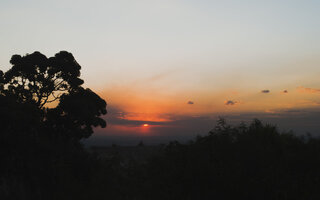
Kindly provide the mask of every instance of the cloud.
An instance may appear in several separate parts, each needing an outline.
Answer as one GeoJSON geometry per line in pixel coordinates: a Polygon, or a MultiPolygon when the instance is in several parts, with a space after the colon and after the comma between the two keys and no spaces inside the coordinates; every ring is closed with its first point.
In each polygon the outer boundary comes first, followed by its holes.
{"type": "Polygon", "coordinates": [[[320,93],[320,89],[310,88],[306,88],[301,86],[297,88],[297,91],[300,93],[310,93],[308,94],[320,93]]]}
{"type": "Polygon", "coordinates": [[[270,93],[270,90],[262,90],[261,93],[270,93]]]}
{"type": "Polygon", "coordinates": [[[192,105],[195,103],[192,101],[188,101],[187,104],[192,105]]]}
{"type": "Polygon", "coordinates": [[[271,110],[269,109],[264,111],[266,112],[264,113],[275,114],[279,115],[292,114],[301,114],[306,113],[306,111],[302,109],[271,109],[271,110]]]}
{"type": "Polygon", "coordinates": [[[174,116],[169,114],[157,114],[153,116],[147,113],[141,113],[127,112],[118,108],[114,107],[110,107],[108,110],[108,114],[102,117],[107,121],[108,125],[119,125],[131,127],[136,127],[141,125],[142,124],[159,125],[163,125],[165,121],[166,122],[171,121],[172,117],[174,120],[174,116]]]}
{"type": "Polygon", "coordinates": [[[226,105],[232,105],[230,106],[235,105],[239,102],[231,100],[228,100],[223,103],[226,105]]]}
{"type": "Polygon", "coordinates": [[[141,124],[158,125],[163,125],[166,123],[162,122],[149,121],[139,120],[134,120],[122,119],[116,118],[113,118],[109,119],[110,124],[114,125],[118,125],[133,126],[133,127],[140,126],[141,124]]]}

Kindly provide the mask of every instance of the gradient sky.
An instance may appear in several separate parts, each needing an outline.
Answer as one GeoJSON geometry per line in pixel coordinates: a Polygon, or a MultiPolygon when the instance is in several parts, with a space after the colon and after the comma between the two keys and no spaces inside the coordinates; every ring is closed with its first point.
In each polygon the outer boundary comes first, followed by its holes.
{"type": "Polygon", "coordinates": [[[109,113],[106,117],[109,126],[105,130],[98,129],[94,139],[105,137],[135,138],[144,139],[149,137],[160,138],[181,138],[205,133],[212,128],[217,116],[223,116],[232,121],[249,120],[257,116],[267,122],[277,123],[283,129],[293,129],[299,132],[311,132],[316,134],[316,130],[320,130],[320,48],[320,1],[295,0],[245,1],[227,0],[223,1],[195,0],[151,0],[83,1],[57,0],[53,1],[37,0],[0,0],[0,69],[5,71],[10,68],[9,59],[14,54],[24,54],[38,51],[50,57],[61,50],[67,50],[73,54],[82,67],[82,77],[85,81],[85,86],[91,88],[107,101],[109,113]],[[146,122],[149,126],[143,127],[146,122]]]}

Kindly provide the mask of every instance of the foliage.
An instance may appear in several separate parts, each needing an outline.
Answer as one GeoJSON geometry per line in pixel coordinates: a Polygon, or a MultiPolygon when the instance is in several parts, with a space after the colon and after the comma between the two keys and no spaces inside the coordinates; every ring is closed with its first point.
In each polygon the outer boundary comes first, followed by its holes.
{"type": "MultiPolygon", "coordinates": [[[[127,160],[116,153],[111,159],[101,159],[92,176],[91,187],[84,193],[91,199],[137,199],[223,199],[240,199],[253,200],[257,199],[296,200],[305,199],[310,200],[319,198],[320,175],[319,171],[320,163],[320,140],[312,137],[299,137],[290,132],[279,132],[276,126],[263,123],[256,119],[249,124],[242,123],[235,126],[226,123],[225,119],[219,119],[217,125],[205,136],[197,136],[194,141],[187,144],[182,144],[176,141],[171,142],[163,148],[159,147],[159,152],[148,158],[145,162],[137,160],[127,160]]],[[[143,148],[147,151],[146,147],[136,146],[137,150],[143,148]]],[[[117,149],[122,147],[113,147],[117,149]]]]}
{"type": "MultiPolygon", "coordinates": [[[[3,103],[1,109],[6,109],[8,104],[16,104],[21,107],[28,107],[33,106],[36,112],[23,112],[19,114],[23,116],[37,113],[41,116],[38,120],[42,127],[48,132],[52,132],[63,133],[73,139],[80,139],[89,137],[93,132],[91,127],[96,126],[106,127],[106,122],[100,116],[106,114],[106,102],[91,90],[82,88],[83,80],[79,78],[81,66],[76,61],[71,53],[62,50],[53,57],[48,58],[39,52],[35,52],[26,56],[14,55],[11,59],[12,68],[4,73],[0,70],[0,97],[8,103],[3,103]],[[55,108],[47,108],[48,103],[57,104],[55,108]]],[[[15,107],[11,107],[7,113],[16,111],[15,107]]],[[[40,130],[33,130],[34,134],[40,130]]],[[[5,126],[13,123],[4,123],[5,126]]],[[[31,127],[39,127],[32,124],[31,127]]],[[[20,124],[25,121],[19,120],[20,124]]],[[[2,116],[6,116],[5,111],[2,116]]],[[[11,122],[16,120],[11,118],[11,122]]]]}
{"type": "Polygon", "coordinates": [[[177,142],[170,143],[166,148],[163,156],[158,157],[151,161],[147,169],[148,176],[159,196],[148,198],[159,199],[211,199],[215,198],[220,199],[319,199],[320,193],[318,189],[320,185],[320,175],[319,171],[320,163],[320,140],[314,138],[310,139],[295,136],[291,133],[280,133],[275,126],[269,124],[263,125],[260,120],[255,120],[249,125],[242,124],[234,127],[227,124],[224,120],[220,119],[217,125],[208,135],[203,137],[199,136],[192,144],[181,144],[177,142]]]}
{"type": "Polygon", "coordinates": [[[176,141],[170,143],[156,155],[152,156],[147,162],[134,162],[126,166],[120,166],[121,161],[110,160],[106,166],[114,166],[110,168],[104,167],[108,170],[96,171],[95,193],[90,195],[96,200],[108,196],[112,199],[244,199],[249,200],[262,199],[293,200],[308,199],[319,199],[320,174],[319,170],[320,164],[320,140],[315,138],[298,137],[290,132],[280,133],[275,126],[263,123],[257,119],[248,125],[243,123],[237,126],[230,126],[224,119],[219,119],[216,127],[205,136],[199,136],[193,141],[188,144],[182,144],[176,141]],[[102,190],[108,187],[112,190],[102,190]]]}
{"type": "Polygon", "coordinates": [[[106,127],[106,122],[100,117],[106,113],[106,102],[91,90],[82,87],[83,80],[79,78],[81,66],[76,61],[70,52],[62,51],[49,58],[38,52],[23,56],[17,55],[12,56],[11,60],[12,68],[4,73],[0,70],[0,111],[1,119],[0,124],[1,128],[0,139],[0,199],[63,199],[75,193],[77,187],[84,187],[82,180],[88,179],[95,159],[83,149],[80,140],[89,137],[93,132],[92,128],[97,126],[106,127]]]}
{"type": "Polygon", "coordinates": [[[83,80],[79,78],[81,66],[77,63],[72,54],[62,50],[53,57],[48,58],[39,52],[35,52],[29,55],[23,56],[17,55],[13,55],[10,61],[10,63],[14,66],[4,74],[3,84],[6,89],[2,91],[5,95],[15,95],[20,102],[29,102],[33,101],[37,106],[41,108],[47,103],[57,100],[63,92],[69,92],[76,89],[83,84],[83,80]]]}

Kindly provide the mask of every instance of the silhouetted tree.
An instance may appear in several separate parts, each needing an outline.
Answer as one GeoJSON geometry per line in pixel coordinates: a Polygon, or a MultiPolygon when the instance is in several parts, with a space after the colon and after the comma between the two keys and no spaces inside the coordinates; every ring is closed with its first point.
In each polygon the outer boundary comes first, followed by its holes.
{"type": "Polygon", "coordinates": [[[88,163],[95,162],[83,149],[80,140],[89,137],[93,132],[93,128],[98,126],[105,127],[107,122],[100,116],[106,114],[106,102],[91,90],[82,87],[83,80],[79,78],[81,66],[76,61],[70,52],[62,51],[49,58],[38,52],[23,56],[13,55],[10,61],[13,67],[4,73],[0,71],[0,122],[0,159],[1,163],[0,172],[0,199],[60,199],[76,195],[76,187],[83,187],[83,180],[88,178],[93,165],[88,163]],[[49,103],[53,103],[48,107],[49,103]]]}
{"type": "Polygon", "coordinates": [[[14,102],[26,105],[33,105],[40,110],[37,112],[42,112],[42,122],[44,122],[46,130],[50,129],[62,131],[69,135],[79,139],[89,137],[92,133],[92,126],[98,126],[105,127],[106,123],[100,116],[106,114],[106,102],[89,89],[82,88],[83,80],[79,78],[81,66],[76,61],[71,53],[62,50],[53,57],[48,58],[39,52],[35,52],[26,56],[14,55],[10,61],[13,67],[4,73],[0,70],[0,95],[4,98],[10,98],[10,102],[14,102]],[[45,108],[46,104],[55,102],[56,100],[58,105],[54,108],[45,108]]]}
{"type": "Polygon", "coordinates": [[[3,84],[6,89],[1,91],[6,95],[15,95],[20,102],[29,102],[33,101],[40,109],[47,103],[49,103],[59,99],[63,92],[69,92],[78,89],[83,84],[83,80],[79,78],[81,66],[76,61],[71,53],[62,50],[53,57],[48,58],[39,52],[35,52],[31,54],[25,55],[27,56],[13,55],[10,62],[13,65],[11,69],[4,73],[3,78],[3,84]]]}
{"type": "Polygon", "coordinates": [[[106,122],[99,116],[106,114],[106,105],[105,101],[96,94],[89,89],[80,88],[75,91],[71,91],[70,93],[66,93],[61,96],[60,101],[57,107],[53,109],[47,109],[47,117],[45,120],[46,124],[53,128],[55,132],[62,132],[75,139],[80,139],[89,137],[93,132],[92,127],[98,127],[96,126],[106,127],[106,122]]]}

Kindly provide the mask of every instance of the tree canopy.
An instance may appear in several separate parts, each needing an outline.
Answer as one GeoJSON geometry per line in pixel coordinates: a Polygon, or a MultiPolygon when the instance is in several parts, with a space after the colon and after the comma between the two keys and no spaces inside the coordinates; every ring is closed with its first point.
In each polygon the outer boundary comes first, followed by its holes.
{"type": "MultiPolygon", "coordinates": [[[[93,133],[92,128],[97,126],[106,127],[106,121],[100,117],[106,113],[106,102],[90,89],[81,87],[84,82],[80,77],[81,67],[70,52],[62,51],[49,58],[39,52],[35,52],[24,56],[18,55],[13,55],[10,61],[12,65],[11,69],[4,73],[0,70],[0,94],[2,99],[8,99],[3,101],[24,105],[33,106],[40,115],[38,119],[47,130],[57,131],[67,133],[73,133],[68,135],[78,139],[89,137],[93,133]],[[57,107],[52,108],[48,108],[47,104],[56,102],[57,107]]],[[[12,112],[15,107],[11,107],[6,113],[12,112]]]]}
{"type": "Polygon", "coordinates": [[[89,137],[93,132],[93,127],[106,127],[106,122],[102,117],[106,112],[106,102],[90,89],[82,86],[84,82],[80,77],[81,67],[70,52],[62,51],[49,58],[39,52],[35,52],[24,56],[18,55],[13,55],[10,61],[12,67],[6,72],[0,71],[0,161],[0,199],[63,199],[81,184],[78,180],[87,178],[93,166],[91,163],[95,161],[82,147],[80,140],[89,137]]]}

